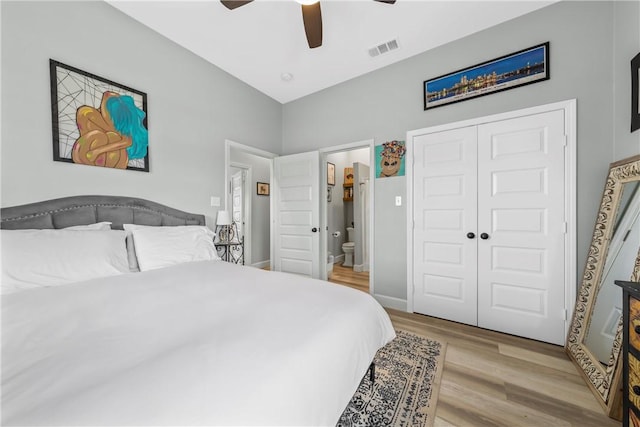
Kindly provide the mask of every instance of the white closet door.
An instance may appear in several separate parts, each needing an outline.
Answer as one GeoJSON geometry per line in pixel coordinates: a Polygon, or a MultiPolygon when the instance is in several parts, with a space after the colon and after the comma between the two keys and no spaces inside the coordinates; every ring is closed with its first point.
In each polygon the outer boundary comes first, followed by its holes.
{"type": "Polygon", "coordinates": [[[478,126],[478,234],[486,233],[489,237],[478,239],[478,326],[557,344],[564,344],[565,300],[565,204],[564,115],[561,110],[478,126]]]}
{"type": "Polygon", "coordinates": [[[477,156],[477,129],[476,126],[419,136],[414,139],[414,248],[413,252],[414,278],[414,311],[425,314],[473,325],[477,325],[477,237],[467,238],[468,232],[477,235],[477,199],[476,178],[477,156]]]}
{"type": "Polygon", "coordinates": [[[311,152],[279,157],[274,158],[275,198],[275,235],[274,270],[299,274],[319,279],[320,272],[319,245],[319,208],[320,204],[319,185],[319,152],[311,152]]]}

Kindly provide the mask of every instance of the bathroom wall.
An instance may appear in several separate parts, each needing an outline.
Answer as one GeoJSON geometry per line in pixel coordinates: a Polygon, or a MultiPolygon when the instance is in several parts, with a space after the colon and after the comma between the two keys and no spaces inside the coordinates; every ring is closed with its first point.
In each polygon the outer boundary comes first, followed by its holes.
{"type": "Polygon", "coordinates": [[[353,167],[354,163],[359,162],[367,165],[370,164],[368,147],[354,150],[328,154],[327,161],[335,165],[335,185],[332,191],[332,201],[327,203],[327,223],[328,227],[327,240],[327,250],[338,258],[334,262],[343,262],[342,244],[347,241],[346,228],[352,224],[354,208],[353,202],[343,202],[344,167],[353,167]],[[341,235],[338,238],[331,236],[334,231],[340,231],[341,235]]]}
{"type": "Polygon", "coordinates": [[[332,201],[327,203],[327,224],[328,228],[327,239],[327,250],[336,257],[335,262],[342,262],[344,258],[338,258],[343,255],[341,247],[346,240],[346,230],[344,210],[345,208],[345,203],[342,198],[343,194],[344,170],[350,163],[347,152],[327,154],[327,161],[335,165],[335,185],[332,189],[332,201]],[[338,237],[333,237],[334,231],[338,231],[342,234],[338,237]]]}

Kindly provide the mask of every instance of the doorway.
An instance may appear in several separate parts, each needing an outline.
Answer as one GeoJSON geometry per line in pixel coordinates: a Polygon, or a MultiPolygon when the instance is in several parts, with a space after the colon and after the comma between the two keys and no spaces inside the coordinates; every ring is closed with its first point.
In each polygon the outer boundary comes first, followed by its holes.
{"type": "MultiPolygon", "coordinates": [[[[326,280],[336,258],[342,263],[344,253],[340,243],[340,254],[332,254],[333,259],[329,258],[328,241],[329,235],[339,230],[342,240],[347,233],[346,226],[342,229],[332,229],[330,234],[327,218],[328,199],[349,197],[344,193],[348,189],[341,180],[344,175],[344,170],[337,171],[335,164],[328,165],[327,156],[335,153],[355,150],[361,148],[368,148],[369,156],[365,166],[373,164],[374,148],[372,139],[319,150],[274,157],[273,162],[273,179],[271,188],[272,202],[271,240],[272,244],[272,260],[271,269],[326,280]]],[[[362,173],[362,179],[354,180],[350,187],[351,197],[356,193],[353,185],[366,185],[369,196],[364,203],[365,215],[369,223],[373,225],[374,187],[373,172],[376,168],[370,167],[368,174],[368,183],[366,168],[362,173]]],[[[373,277],[373,266],[367,261],[373,259],[373,227],[368,226],[369,236],[360,235],[362,243],[369,250],[361,252],[366,259],[367,264],[359,259],[354,260],[363,271],[369,270],[369,275],[373,277]]],[[[374,294],[374,284],[370,281],[368,293],[374,294]]],[[[355,237],[356,246],[359,238],[355,237]]],[[[357,221],[354,216],[354,226],[357,221]]]]}
{"type": "Polygon", "coordinates": [[[272,251],[271,238],[271,199],[268,194],[258,194],[257,188],[259,184],[270,184],[272,180],[272,160],[276,155],[250,146],[227,140],[225,144],[225,172],[226,192],[224,209],[228,211],[237,227],[239,235],[244,238],[244,255],[245,265],[262,268],[271,266],[272,251]]]}
{"type": "Polygon", "coordinates": [[[323,223],[324,235],[321,244],[323,256],[321,260],[326,260],[326,275],[322,277],[331,282],[351,287],[369,293],[373,292],[370,285],[371,256],[372,208],[373,193],[372,189],[373,151],[373,141],[364,141],[337,147],[333,147],[321,152],[321,166],[327,177],[322,180],[325,196],[321,206],[321,215],[324,219],[323,223]]]}
{"type": "Polygon", "coordinates": [[[229,182],[230,200],[230,214],[238,232],[238,235],[244,239],[250,238],[251,230],[251,215],[248,214],[251,212],[251,194],[249,186],[252,181],[251,166],[231,161],[230,172],[231,177],[229,182]]]}

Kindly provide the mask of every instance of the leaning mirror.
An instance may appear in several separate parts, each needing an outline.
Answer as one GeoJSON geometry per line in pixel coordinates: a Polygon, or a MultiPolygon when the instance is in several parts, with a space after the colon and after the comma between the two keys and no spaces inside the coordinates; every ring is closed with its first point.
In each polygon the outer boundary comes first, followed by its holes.
{"type": "Polygon", "coordinates": [[[577,365],[594,393],[610,417],[621,419],[621,363],[620,352],[622,341],[622,289],[614,285],[614,280],[631,280],[636,281],[640,279],[640,255],[638,251],[640,244],[640,155],[611,164],[609,169],[580,288],[566,345],[567,353],[577,365]]]}

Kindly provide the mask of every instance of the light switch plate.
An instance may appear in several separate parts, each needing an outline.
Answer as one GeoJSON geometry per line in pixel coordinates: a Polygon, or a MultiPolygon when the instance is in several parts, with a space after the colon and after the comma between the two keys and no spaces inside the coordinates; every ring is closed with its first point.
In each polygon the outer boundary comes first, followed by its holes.
{"type": "Polygon", "coordinates": [[[211,206],[214,207],[219,207],[221,202],[220,197],[212,196],[211,195],[210,202],[211,206]]]}
{"type": "Polygon", "coordinates": [[[402,206],[402,200],[401,196],[396,196],[395,199],[395,206],[402,206]]]}

